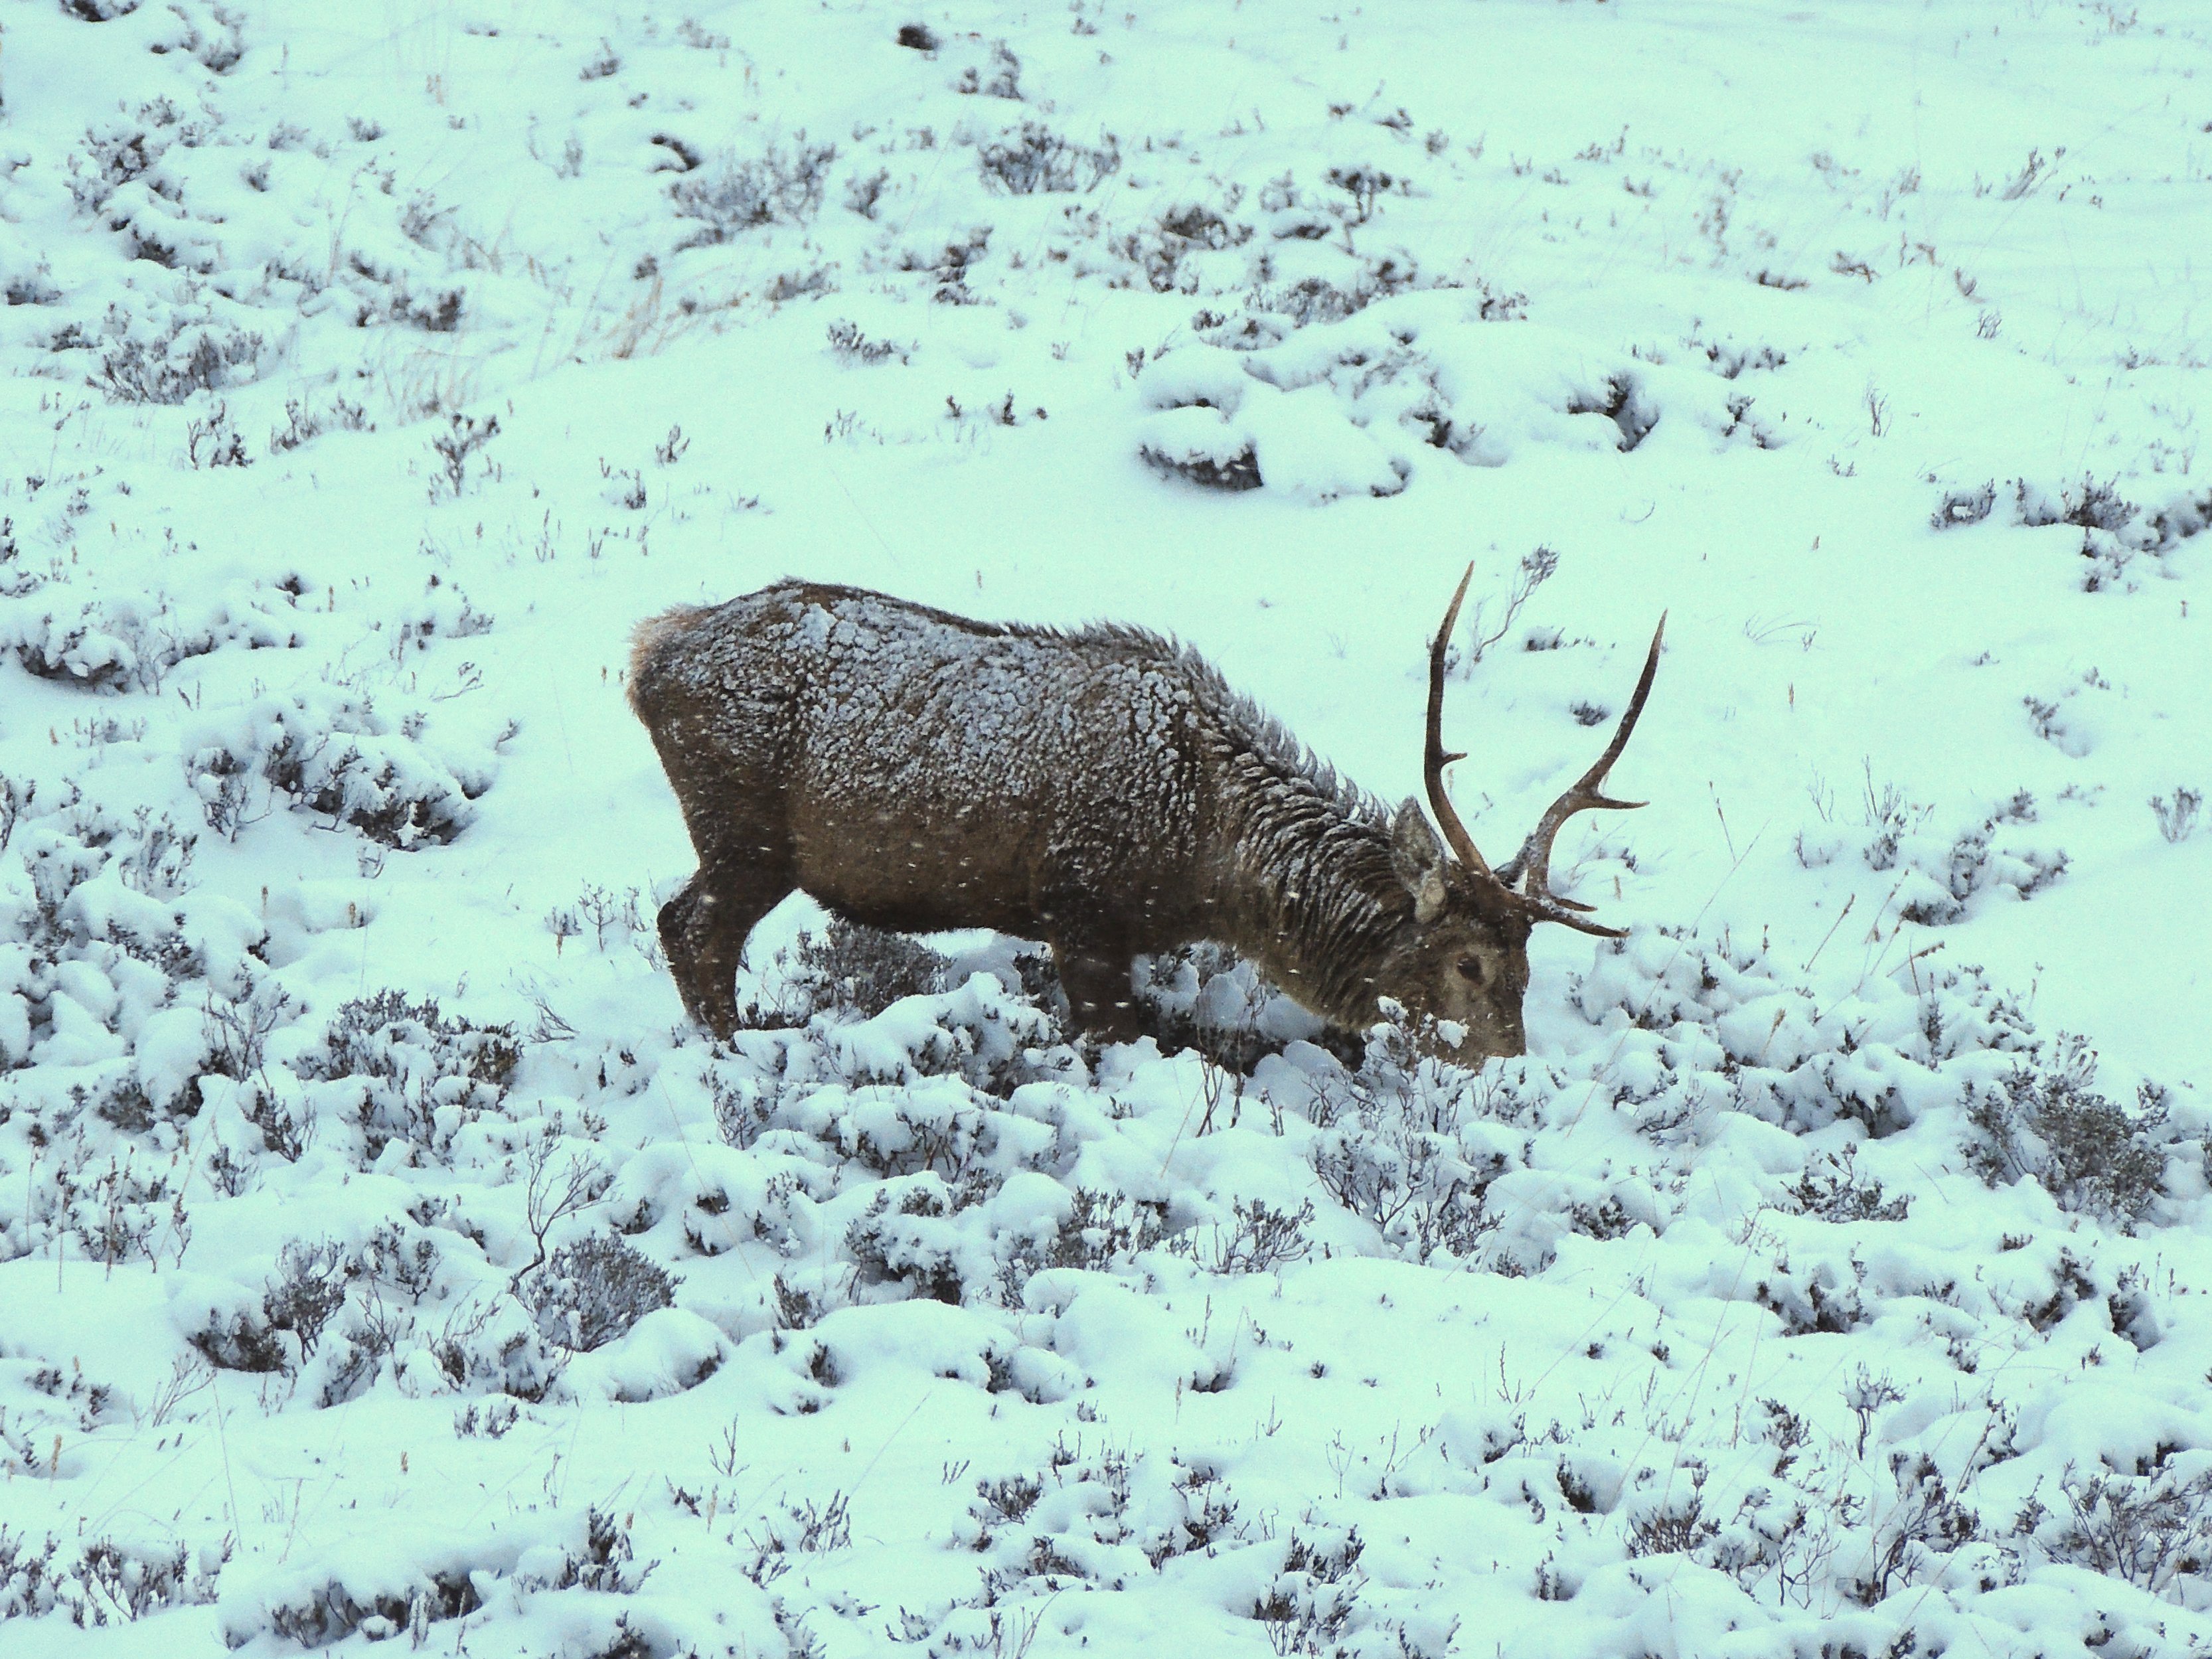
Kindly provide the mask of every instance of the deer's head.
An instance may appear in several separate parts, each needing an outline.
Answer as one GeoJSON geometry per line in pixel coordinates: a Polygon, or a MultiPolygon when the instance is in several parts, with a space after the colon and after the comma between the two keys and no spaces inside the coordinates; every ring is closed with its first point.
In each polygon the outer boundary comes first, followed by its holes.
{"type": "Polygon", "coordinates": [[[1655,676],[1666,618],[1662,616],[1632,700],[1608,744],[1595,763],[1553,803],[1511,860],[1492,870],[1450,804],[1443,782],[1443,768],[1463,756],[1443,750],[1441,730],[1447,645],[1474,569],[1472,564],[1455,593],[1431,649],[1425,759],[1425,787],[1443,841],[1409,796],[1392,821],[1392,862],[1413,904],[1375,973],[1375,989],[1416,1013],[1462,1024],[1467,1036],[1448,1057],[1473,1065],[1491,1055],[1516,1056],[1526,1050],[1522,1004],[1528,980],[1528,942],[1537,923],[1554,922],[1601,937],[1621,938],[1625,932],[1587,920],[1590,907],[1552,892],[1548,861],[1558,830],[1573,813],[1591,809],[1626,810],[1645,805],[1605,796],[1601,786],[1640,717],[1655,676]]]}

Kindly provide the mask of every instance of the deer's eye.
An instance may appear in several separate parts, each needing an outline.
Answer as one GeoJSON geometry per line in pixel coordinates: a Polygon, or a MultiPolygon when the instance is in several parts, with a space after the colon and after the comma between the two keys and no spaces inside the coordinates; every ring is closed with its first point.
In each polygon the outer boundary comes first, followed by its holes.
{"type": "Polygon", "coordinates": [[[1484,969],[1480,959],[1469,956],[1463,956],[1455,961],[1455,967],[1460,976],[1471,983],[1480,983],[1484,977],[1484,969]]]}

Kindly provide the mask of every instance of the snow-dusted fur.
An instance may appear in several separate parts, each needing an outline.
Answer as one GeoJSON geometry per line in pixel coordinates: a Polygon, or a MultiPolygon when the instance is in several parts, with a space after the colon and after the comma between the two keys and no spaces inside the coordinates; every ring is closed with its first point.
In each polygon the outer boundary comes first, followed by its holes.
{"type": "Polygon", "coordinates": [[[1397,815],[1340,779],[1192,651],[1150,631],[1116,625],[1061,630],[986,624],[859,589],[787,580],[709,610],[680,609],[647,621],[635,634],[629,697],[652,732],[702,861],[699,873],[661,910],[660,932],[688,1008],[701,1023],[726,1032],[737,1014],[732,982],[750,929],[794,887],[857,921],[912,932],[981,926],[1050,942],[1073,1010],[1086,1029],[1125,1036],[1132,1031],[1130,957],[1201,939],[1228,942],[1256,959],[1309,1009],[1346,1028],[1373,1022],[1379,996],[1468,1026],[1476,1053],[1519,1053],[1527,926],[1487,915],[1478,890],[1443,861],[1415,805],[1397,815]],[[1447,882],[1441,912],[1417,919],[1414,891],[1431,872],[1447,882]]]}

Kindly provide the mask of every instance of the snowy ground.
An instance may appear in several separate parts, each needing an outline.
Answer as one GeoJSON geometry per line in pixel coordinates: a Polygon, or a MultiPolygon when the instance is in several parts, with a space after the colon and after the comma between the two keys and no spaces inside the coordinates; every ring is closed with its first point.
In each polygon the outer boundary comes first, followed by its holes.
{"type": "MultiPolygon", "coordinates": [[[[2182,1655],[2212,1648],[2212,1258],[2203,917],[2212,911],[2212,486],[2197,464],[2212,156],[2212,23],[2189,3],[1446,3],[718,8],[16,0],[0,26],[0,1650],[20,1656],[410,1647],[485,1656],[988,1654],[2182,1655]],[[1238,1073],[1150,1046],[1076,1050],[1008,944],[967,938],[864,996],[794,943],[821,915],[794,902],[753,953],[763,1028],[719,1050],[684,1025],[649,921],[691,864],[673,800],[619,687],[631,622],[800,573],[998,619],[1127,619],[1177,632],[1378,794],[1417,789],[1425,641],[1468,556],[1481,594],[1448,709],[1461,811],[1496,854],[1596,751],[1663,609],[1668,651],[1617,788],[1652,805],[1571,830],[1559,866],[1631,939],[1539,938],[1525,1062],[1412,1069],[1387,1028],[1357,1072],[1300,1043],[1238,1073]]],[[[1265,994],[1205,956],[1158,969],[1168,1003],[1231,1023],[1265,994]]]]}

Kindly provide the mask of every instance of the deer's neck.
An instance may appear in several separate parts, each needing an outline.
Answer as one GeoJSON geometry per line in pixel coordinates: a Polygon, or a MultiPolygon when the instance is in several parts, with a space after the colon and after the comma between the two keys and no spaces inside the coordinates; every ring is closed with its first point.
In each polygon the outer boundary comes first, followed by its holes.
{"type": "Polygon", "coordinates": [[[1318,769],[1247,750],[1227,757],[1219,773],[1223,786],[1210,894],[1217,934],[1257,963],[1302,1006],[1338,1024],[1357,1029],[1376,1018],[1374,973],[1409,902],[1392,869],[1387,823],[1376,808],[1318,769]]]}

